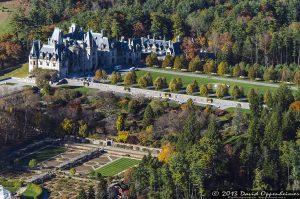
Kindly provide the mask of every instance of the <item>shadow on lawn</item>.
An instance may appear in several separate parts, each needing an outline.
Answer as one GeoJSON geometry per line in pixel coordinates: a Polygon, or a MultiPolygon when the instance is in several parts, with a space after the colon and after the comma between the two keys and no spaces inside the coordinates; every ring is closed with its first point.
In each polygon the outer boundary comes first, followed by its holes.
{"type": "Polygon", "coordinates": [[[18,65],[8,66],[0,66],[0,76],[4,76],[4,75],[13,71],[17,69],[22,67],[22,65],[20,64],[16,64],[18,65]]]}

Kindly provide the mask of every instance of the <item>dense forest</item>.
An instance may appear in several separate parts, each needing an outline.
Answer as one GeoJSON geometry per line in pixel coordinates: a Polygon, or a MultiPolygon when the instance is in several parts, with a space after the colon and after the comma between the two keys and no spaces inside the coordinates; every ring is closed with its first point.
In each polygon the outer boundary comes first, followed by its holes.
{"type": "Polygon", "coordinates": [[[220,1],[202,0],[197,1],[191,0],[118,0],[105,1],[51,0],[47,1],[41,0],[31,0],[31,10],[21,9],[15,13],[12,23],[15,38],[24,45],[30,45],[31,40],[39,38],[45,41],[56,25],[66,30],[72,21],[86,30],[91,29],[99,32],[103,30],[108,37],[119,39],[122,35],[127,38],[151,35],[160,38],[175,39],[178,35],[183,41],[183,48],[189,60],[201,50],[207,50],[216,54],[218,62],[225,61],[232,65],[242,61],[248,64],[258,63],[267,67],[271,65],[289,65],[295,63],[299,65],[300,57],[300,35],[299,31],[300,11],[300,2],[296,0],[284,1],[250,0],[224,0],[220,1]]]}

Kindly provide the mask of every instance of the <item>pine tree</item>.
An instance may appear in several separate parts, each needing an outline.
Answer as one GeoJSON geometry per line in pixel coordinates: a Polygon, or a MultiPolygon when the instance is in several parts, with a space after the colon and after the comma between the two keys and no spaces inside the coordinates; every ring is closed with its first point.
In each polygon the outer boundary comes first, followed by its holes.
{"type": "Polygon", "coordinates": [[[90,186],[88,190],[88,194],[87,199],[95,199],[95,191],[93,187],[94,186],[90,186]]]}
{"type": "Polygon", "coordinates": [[[150,104],[148,104],[145,110],[143,120],[143,124],[144,128],[145,128],[150,125],[153,124],[154,120],[154,113],[150,104]]]}
{"type": "Polygon", "coordinates": [[[97,192],[96,199],[108,199],[108,187],[107,182],[101,174],[100,175],[99,177],[98,175],[98,180],[100,181],[97,188],[97,192]]]}
{"type": "Polygon", "coordinates": [[[82,188],[79,193],[79,195],[75,198],[80,199],[87,199],[87,196],[85,190],[82,188]]]}
{"type": "Polygon", "coordinates": [[[273,103],[273,99],[272,94],[269,90],[267,90],[264,95],[264,103],[270,108],[272,108],[273,103]]]}
{"type": "Polygon", "coordinates": [[[264,183],[263,171],[258,168],[255,171],[255,176],[253,184],[253,190],[256,191],[262,191],[267,189],[267,185],[268,184],[264,183]]]}
{"type": "Polygon", "coordinates": [[[168,166],[166,165],[164,165],[161,169],[161,174],[162,186],[160,192],[160,197],[163,198],[174,198],[175,194],[174,189],[175,191],[174,183],[172,178],[171,173],[168,166]]]}

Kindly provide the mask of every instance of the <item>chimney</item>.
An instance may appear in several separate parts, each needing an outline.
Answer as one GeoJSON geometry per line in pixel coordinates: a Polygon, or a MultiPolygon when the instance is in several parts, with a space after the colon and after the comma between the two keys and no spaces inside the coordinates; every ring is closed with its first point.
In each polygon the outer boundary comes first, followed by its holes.
{"type": "Polygon", "coordinates": [[[150,35],[146,36],[149,38],[147,39],[150,39],[150,35]]]}
{"type": "Polygon", "coordinates": [[[104,37],[104,29],[102,29],[101,32],[102,37],[104,37]]]}

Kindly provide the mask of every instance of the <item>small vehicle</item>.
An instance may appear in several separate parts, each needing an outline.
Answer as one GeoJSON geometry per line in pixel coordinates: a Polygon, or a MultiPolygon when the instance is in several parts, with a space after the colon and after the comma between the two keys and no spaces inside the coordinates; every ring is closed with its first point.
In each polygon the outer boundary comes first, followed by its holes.
{"type": "Polygon", "coordinates": [[[138,70],[134,67],[132,67],[128,69],[130,70],[128,71],[134,71],[138,70]]]}
{"type": "Polygon", "coordinates": [[[57,85],[67,84],[69,82],[65,79],[63,79],[59,80],[56,84],[57,85]]]}
{"type": "Polygon", "coordinates": [[[121,70],[122,68],[122,66],[120,65],[116,66],[113,68],[116,70],[121,70]]]}

